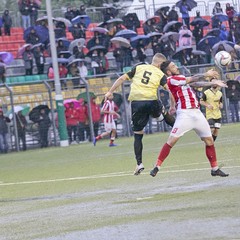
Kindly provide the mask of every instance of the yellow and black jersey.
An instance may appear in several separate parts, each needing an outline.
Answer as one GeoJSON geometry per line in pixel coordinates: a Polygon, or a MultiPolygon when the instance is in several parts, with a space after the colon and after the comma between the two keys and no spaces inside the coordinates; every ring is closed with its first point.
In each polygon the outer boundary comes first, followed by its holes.
{"type": "Polygon", "coordinates": [[[206,102],[212,106],[213,106],[213,110],[206,108],[206,118],[209,119],[218,119],[222,117],[221,111],[219,107],[219,104],[222,103],[222,92],[218,90],[219,91],[214,92],[211,88],[203,92],[202,100],[206,102]]]}
{"type": "Polygon", "coordinates": [[[159,85],[163,86],[166,84],[167,80],[164,74],[160,69],[153,65],[149,64],[140,64],[135,66],[125,74],[127,75],[129,81],[132,81],[130,94],[129,97],[129,101],[155,100],[158,99],[157,92],[159,85]]]}

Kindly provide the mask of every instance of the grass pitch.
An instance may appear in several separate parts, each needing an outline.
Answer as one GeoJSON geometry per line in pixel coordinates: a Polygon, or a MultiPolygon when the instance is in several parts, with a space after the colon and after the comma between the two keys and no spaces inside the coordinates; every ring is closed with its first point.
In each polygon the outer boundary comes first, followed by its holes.
{"type": "Polygon", "coordinates": [[[193,132],[186,134],[172,150],[169,157],[165,161],[158,175],[154,179],[149,175],[158,155],[160,149],[167,139],[169,133],[160,133],[144,136],[144,161],[145,171],[139,176],[133,176],[133,171],[136,165],[133,152],[133,138],[121,138],[116,140],[118,147],[108,148],[108,140],[98,141],[96,148],[91,144],[74,145],[67,148],[49,148],[9,154],[0,156],[0,240],[19,240],[69,240],[129,240],[136,239],[145,240],[196,239],[203,240],[218,239],[227,240],[240,239],[240,176],[240,151],[239,124],[229,124],[222,127],[216,143],[218,162],[224,164],[223,171],[231,173],[228,178],[211,177],[210,172],[210,167],[205,155],[205,149],[204,145],[193,132]]]}

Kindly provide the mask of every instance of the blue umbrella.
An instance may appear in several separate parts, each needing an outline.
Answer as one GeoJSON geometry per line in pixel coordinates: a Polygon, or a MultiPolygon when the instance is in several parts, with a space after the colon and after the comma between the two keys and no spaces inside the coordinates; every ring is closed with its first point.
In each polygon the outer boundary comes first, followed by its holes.
{"type": "Polygon", "coordinates": [[[118,37],[131,38],[137,36],[137,33],[135,31],[127,29],[123,29],[125,30],[120,30],[120,31],[116,33],[114,37],[118,37]]]}
{"type": "Polygon", "coordinates": [[[70,42],[68,39],[64,38],[59,38],[55,40],[57,41],[57,42],[61,40],[62,41],[64,46],[68,48],[69,48],[70,42]]]}
{"type": "Polygon", "coordinates": [[[216,13],[214,16],[213,15],[211,19],[214,20],[219,20],[221,22],[227,21],[228,20],[228,16],[224,14],[220,13],[216,13]]]}
{"type": "Polygon", "coordinates": [[[49,41],[49,32],[47,28],[41,25],[34,25],[36,26],[32,26],[28,28],[24,31],[24,35],[23,36],[25,41],[33,28],[34,29],[39,38],[39,43],[44,43],[49,41]]]}
{"type": "MultiPolygon", "coordinates": [[[[65,58],[57,58],[57,61],[58,63],[67,64],[69,63],[69,60],[65,58]]],[[[52,64],[52,59],[48,62],[51,64],[52,64]]]]}
{"type": "Polygon", "coordinates": [[[6,64],[10,64],[14,59],[13,55],[11,54],[13,53],[7,52],[0,52],[0,59],[6,64]]]}
{"type": "Polygon", "coordinates": [[[220,29],[218,28],[213,28],[212,30],[208,32],[206,36],[212,36],[219,37],[220,33],[220,29]]]}
{"type": "Polygon", "coordinates": [[[71,20],[71,21],[73,25],[76,24],[80,23],[84,23],[87,28],[88,26],[91,22],[91,20],[89,16],[87,15],[80,15],[76,17],[71,20]]]}
{"type": "Polygon", "coordinates": [[[204,51],[206,49],[207,45],[210,45],[208,46],[213,47],[213,45],[220,41],[220,39],[214,36],[208,36],[204,38],[199,41],[198,46],[198,50],[200,50],[204,51]],[[206,39],[207,41],[209,43],[206,43],[206,39]]]}
{"type": "MultiPolygon", "coordinates": [[[[190,11],[197,6],[197,2],[196,2],[193,0],[185,0],[185,4],[188,6],[190,11]]],[[[176,2],[176,7],[181,8],[181,7],[183,4],[183,0],[179,0],[181,1],[176,2]]]]}
{"type": "Polygon", "coordinates": [[[136,48],[138,44],[142,39],[142,43],[145,47],[150,41],[150,40],[149,36],[145,35],[138,35],[134,37],[132,37],[130,42],[132,47],[135,48],[136,48]]]}

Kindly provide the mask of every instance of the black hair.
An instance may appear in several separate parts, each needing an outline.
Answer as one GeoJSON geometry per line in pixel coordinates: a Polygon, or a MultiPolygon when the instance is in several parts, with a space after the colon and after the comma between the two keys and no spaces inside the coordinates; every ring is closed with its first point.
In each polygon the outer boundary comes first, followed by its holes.
{"type": "Polygon", "coordinates": [[[160,66],[160,70],[161,68],[162,72],[166,74],[166,72],[170,63],[172,62],[168,60],[166,61],[164,61],[160,66]]]}

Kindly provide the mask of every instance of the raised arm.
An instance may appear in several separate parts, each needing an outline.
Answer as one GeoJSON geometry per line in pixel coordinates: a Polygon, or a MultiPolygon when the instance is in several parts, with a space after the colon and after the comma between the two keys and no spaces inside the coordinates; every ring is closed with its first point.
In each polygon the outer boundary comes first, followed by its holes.
{"type": "MultiPolygon", "coordinates": [[[[210,69],[210,70],[203,74],[197,74],[193,76],[189,77],[186,78],[186,83],[191,83],[201,81],[206,79],[207,78],[213,79],[212,78],[218,79],[219,77],[219,73],[216,71],[212,69],[210,69]]],[[[205,85],[208,86],[212,86],[210,85],[205,85]]]]}
{"type": "Polygon", "coordinates": [[[123,82],[127,80],[128,79],[127,74],[124,74],[118,78],[114,83],[107,93],[105,95],[105,100],[110,96],[111,96],[116,89],[123,84],[123,82]]]}

